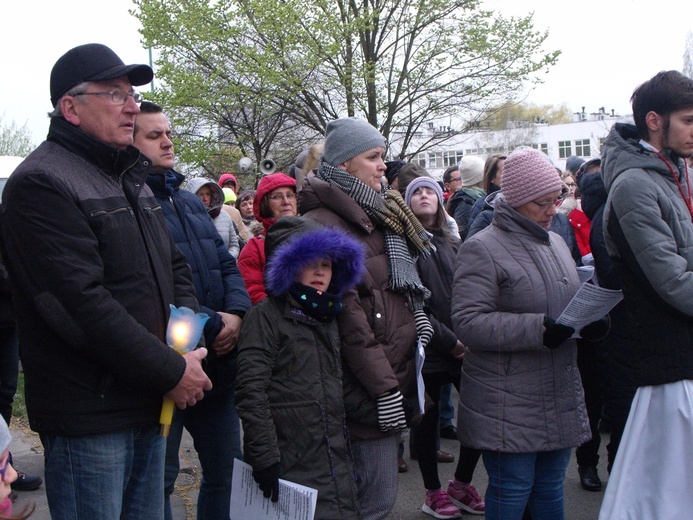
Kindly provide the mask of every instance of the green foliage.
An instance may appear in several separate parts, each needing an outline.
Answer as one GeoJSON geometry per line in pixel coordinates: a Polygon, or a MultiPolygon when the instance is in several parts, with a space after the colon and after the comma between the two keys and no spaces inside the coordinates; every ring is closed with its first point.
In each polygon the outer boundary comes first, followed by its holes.
{"type": "MultiPolygon", "coordinates": [[[[223,152],[231,157],[247,155],[258,161],[269,155],[281,166],[290,164],[297,153],[324,132],[327,122],[340,116],[365,117],[405,153],[414,138],[433,120],[473,121],[488,108],[512,98],[523,83],[539,81],[535,74],[554,64],[560,52],[542,52],[547,34],[533,30],[532,16],[506,18],[480,8],[479,0],[135,0],[135,15],[142,23],[143,44],[158,51],[156,70],[158,93],[185,145],[182,150],[186,160],[204,167],[205,157],[223,152]]],[[[451,134],[436,136],[427,146],[436,145],[451,134]]],[[[462,122],[454,130],[462,130],[462,122]]]]}
{"type": "Polygon", "coordinates": [[[31,134],[26,123],[21,127],[18,128],[14,120],[9,123],[5,122],[4,114],[0,118],[0,156],[10,156],[25,157],[35,148],[31,134]]]}

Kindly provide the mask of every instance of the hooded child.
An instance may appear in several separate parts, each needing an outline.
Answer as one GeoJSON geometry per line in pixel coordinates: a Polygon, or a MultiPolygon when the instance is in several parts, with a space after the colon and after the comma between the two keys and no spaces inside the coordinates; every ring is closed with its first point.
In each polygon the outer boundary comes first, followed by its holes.
{"type": "Polygon", "coordinates": [[[266,255],[265,286],[268,296],[250,310],[245,318],[238,344],[239,372],[236,391],[236,404],[244,429],[244,458],[253,468],[253,476],[266,497],[276,502],[279,498],[278,479],[283,478],[318,490],[316,518],[347,519],[361,518],[353,462],[345,416],[339,331],[336,316],[342,309],[342,294],[356,285],[364,274],[364,251],[361,243],[341,230],[326,228],[309,219],[289,216],[280,218],[269,228],[265,242],[266,255]]]}

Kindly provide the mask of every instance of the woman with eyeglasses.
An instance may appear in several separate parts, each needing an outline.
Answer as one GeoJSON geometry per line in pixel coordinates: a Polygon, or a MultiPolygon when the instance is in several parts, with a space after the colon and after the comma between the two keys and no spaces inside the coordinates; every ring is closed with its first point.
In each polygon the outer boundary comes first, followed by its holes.
{"type": "Polygon", "coordinates": [[[264,285],[265,253],[265,235],[270,226],[274,224],[278,218],[286,216],[297,216],[296,180],[283,173],[279,172],[263,176],[259,182],[252,207],[255,217],[263,226],[263,231],[249,240],[242,250],[238,258],[238,266],[253,305],[257,304],[267,296],[264,285]]]}
{"type": "Polygon", "coordinates": [[[0,415],[0,454],[0,478],[2,481],[0,485],[0,520],[22,520],[28,518],[33,512],[35,508],[35,504],[29,504],[17,515],[13,516],[12,511],[13,505],[10,496],[12,483],[17,480],[17,473],[11,465],[10,460],[9,446],[11,439],[11,433],[4,419],[0,415]]]}
{"type": "MultiPolygon", "coordinates": [[[[543,153],[529,148],[512,152],[506,160],[501,183],[503,198],[496,203],[491,225],[464,242],[457,257],[452,292],[452,322],[455,334],[467,347],[461,373],[458,430],[461,444],[480,449],[489,478],[485,499],[487,520],[520,520],[527,505],[533,520],[560,520],[564,518],[563,484],[572,449],[591,438],[576,357],[575,329],[555,322],[578,288],[579,281],[575,263],[564,240],[549,230],[562,186],[560,175],[543,153]]],[[[580,332],[583,337],[594,338],[605,331],[602,321],[584,327],[580,332]]]]}

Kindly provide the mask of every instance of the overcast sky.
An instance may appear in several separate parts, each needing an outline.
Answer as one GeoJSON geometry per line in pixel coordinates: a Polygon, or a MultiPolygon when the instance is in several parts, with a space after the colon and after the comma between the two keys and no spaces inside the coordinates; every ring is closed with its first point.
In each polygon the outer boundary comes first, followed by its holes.
{"type": "MultiPolygon", "coordinates": [[[[561,49],[562,53],[556,66],[541,76],[545,83],[528,93],[527,101],[543,104],[567,104],[574,113],[584,107],[587,112],[595,112],[601,107],[623,115],[630,112],[629,99],[634,88],[660,70],[682,69],[687,31],[693,30],[693,3],[668,0],[582,0],[578,2],[556,2],[552,0],[484,0],[484,6],[510,16],[534,12],[535,29],[550,30],[545,50],[561,49]]],[[[45,0],[4,1],[1,8],[0,37],[0,113],[5,123],[14,120],[19,127],[27,123],[36,144],[45,138],[48,127],[46,113],[50,110],[49,75],[54,62],[70,48],[85,43],[96,42],[108,45],[127,63],[149,63],[148,51],[141,47],[137,20],[127,12],[134,7],[130,0],[74,0],[52,3],[45,0]]]]}

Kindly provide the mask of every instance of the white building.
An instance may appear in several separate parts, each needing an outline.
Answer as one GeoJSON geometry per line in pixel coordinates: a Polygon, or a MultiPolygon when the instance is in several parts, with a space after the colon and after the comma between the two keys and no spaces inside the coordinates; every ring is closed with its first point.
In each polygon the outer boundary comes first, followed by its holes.
{"type": "MultiPolygon", "coordinates": [[[[475,130],[453,135],[443,143],[425,152],[420,153],[411,159],[427,170],[432,177],[440,180],[446,168],[459,162],[464,155],[478,155],[485,159],[489,156],[497,154],[506,155],[519,146],[528,146],[542,150],[559,169],[565,170],[566,159],[573,155],[586,159],[599,157],[602,143],[615,122],[632,122],[632,116],[624,117],[606,113],[602,107],[598,112],[589,114],[584,112],[574,114],[574,122],[565,124],[552,125],[542,122],[517,122],[509,124],[509,128],[501,131],[475,130]]],[[[435,128],[432,122],[419,138],[422,143],[441,133],[450,133],[449,128],[435,128]]],[[[398,154],[396,138],[390,147],[389,154],[392,158],[398,154]]],[[[413,142],[411,148],[416,150],[418,142],[413,142]]]]}

